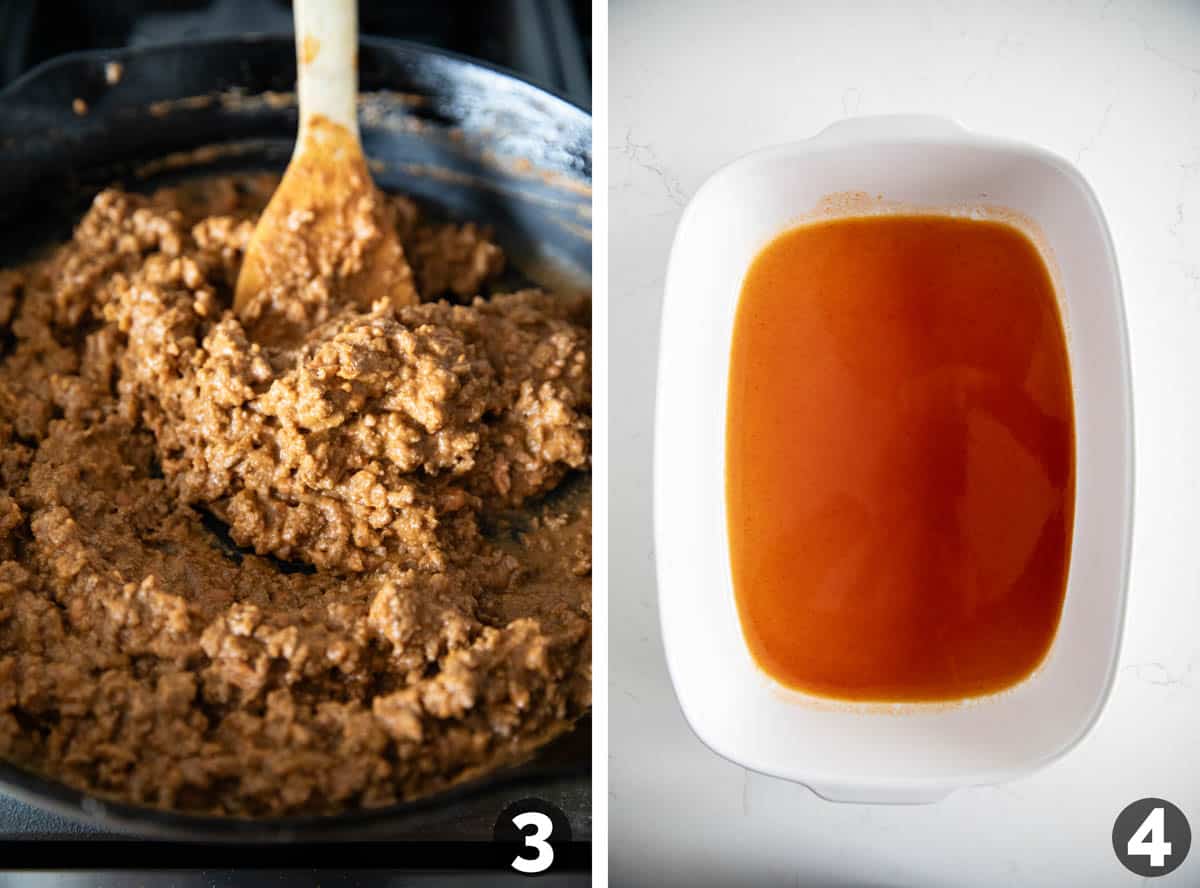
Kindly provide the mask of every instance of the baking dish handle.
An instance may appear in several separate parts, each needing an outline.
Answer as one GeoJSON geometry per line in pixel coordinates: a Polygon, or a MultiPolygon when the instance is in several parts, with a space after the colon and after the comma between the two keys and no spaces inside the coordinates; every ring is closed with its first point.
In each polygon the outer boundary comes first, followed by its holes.
{"type": "Polygon", "coordinates": [[[843,119],[831,124],[812,137],[812,142],[832,142],[846,144],[868,141],[889,140],[902,140],[963,136],[967,131],[957,121],[933,115],[908,114],[854,117],[843,119]]]}
{"type": "Polygon", "coordinates": [[[818,796],[830,802],[856,804],[930,804],[943,800],[958,787],[951,785],[890,786],[878,784],[842,784],[806,783],[807,787],[818,796]]]}

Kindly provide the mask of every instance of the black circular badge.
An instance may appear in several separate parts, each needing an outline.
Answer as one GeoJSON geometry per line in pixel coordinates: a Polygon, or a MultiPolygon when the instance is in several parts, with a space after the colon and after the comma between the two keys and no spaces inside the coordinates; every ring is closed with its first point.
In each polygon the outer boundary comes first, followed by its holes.
{"type": "Polygon", "coordinates": [[[1160,798],[1143,798],[1125,807],[1117,817],[1112,830],[1112,844],[1118,860],[1131,872],[1146,877],[1162,876],[1172,872],[1180,866],[1187,857],[1191,843],[1191,829],[1186,817],[1175,804],[1160,798]]]}
{"type": "Polygon", "coordinates": [[[501,813],[495,824],[493,835],[495,841],[512,845],[517,853],[511,862],[512,869],[530,875],[540,874],[550,869],[554,860],[554,845],[571,840],[571,829],[568,819],[561,809],[543,800],[535,798],[526,798],[508,805],[501,813]]]}

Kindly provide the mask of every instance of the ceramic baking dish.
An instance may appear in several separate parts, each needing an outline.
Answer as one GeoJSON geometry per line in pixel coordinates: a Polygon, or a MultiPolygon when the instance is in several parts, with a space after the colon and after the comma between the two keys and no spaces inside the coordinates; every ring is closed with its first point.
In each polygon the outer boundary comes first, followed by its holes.
{"type": "Polygon", "coordinates": [[[1029,773],[1066,754],[1090,731],[1105,705],[1116,670],[1125,605],[1133,500],[1132,402],[1126,324],[1114,251],[1100,205],[1080,173],[1066,161],[1039,148],[971,133],[947,120],[921,117],[879,117],[843,121],[808,140],[751,154],[719,171],[704,184],[683,213],[671,253],[665,287],[656,413],[655,526],[661,621],[668,667],[683,711],[696,735],[717,753],[752,770],[804,783],[826,799],[863,802],[929,802],[964,786],[1003,782],[1029,773]],[[1077,490],[1071,561],[1062,618],[1049,654],[1031,677],[1001,693],[952,704],[861,705],[818,700],[779,685],[756,666],[744,641],[734,600],[728,554],[723,480],[727,374],[733,321],[743,275],[756,253],[779,233],[815,215],[892,211],[897,208],[1001,216],[1022,226],[1038,244],[1054,275],[1066,326],[1075,402],[1077,490]]]}

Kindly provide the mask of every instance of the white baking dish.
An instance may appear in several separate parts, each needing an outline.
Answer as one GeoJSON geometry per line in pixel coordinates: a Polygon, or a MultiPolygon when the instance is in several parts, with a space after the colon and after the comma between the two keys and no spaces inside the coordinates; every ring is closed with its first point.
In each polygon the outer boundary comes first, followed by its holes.
{"type": "MultiPolygon", "coordinates": [[[[694,732],[718,754],[754,770],[804,783],[829,800],[926,803],[963,786],[1003,782],[1031,772],[1070,751],[1094,725],[1107,699],[1115,673],[1124,613],[1131,533],[1133,486],[1132,403],[1126,326],[1114,250],[1099,203],[1078,170],[1062,159],[1028,145],[973,134],[948,121],[922,117],[882,117],[845,120],[808,140],[752,154],[718,171],[702,186],[683,214],[670,256],[664,299],[656,417],[655,522],[661,621],[669,670],[683,711],[694,732]],[[724,462],[726,391],[732,325],[743,276],[754,255],[775,236],[815,212],[829,194],[864,192],[867,205],[967,212],[1000,206],[1025,223],[1053,270],[1066,323],[1075,397],[1077,490],[1071,564],[1062,618],[1049,654],[1031,677],[1002,693],[954,704],[857,705],[820,701],[779,685],[756,666],[743,639],[732,589],[725,521],[724,462]]],[[[846,212],[846,201],[825,201],[823,213],[846,212]]]]}

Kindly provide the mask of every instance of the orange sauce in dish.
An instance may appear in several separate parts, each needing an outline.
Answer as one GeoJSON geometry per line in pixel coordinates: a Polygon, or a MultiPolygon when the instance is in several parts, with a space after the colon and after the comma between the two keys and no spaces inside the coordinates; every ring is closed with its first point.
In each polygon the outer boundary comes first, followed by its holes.
{"type": "Polygon", "coordinates": [[[851,701],[947,701],[1000,691],[1026,678],[1044,658],[1054,639],[1065,595],[1074,511],[1074,417],[1067,345],[1052,278],[1032,241],[1005,223],[935,215],[880,215],[821,221],[785,232],[760,252],[745,276],[733,332],[726,429],[726,503],[734,590],[744,637],[758,666],[782,684],[811,694],[851,701]]]}

